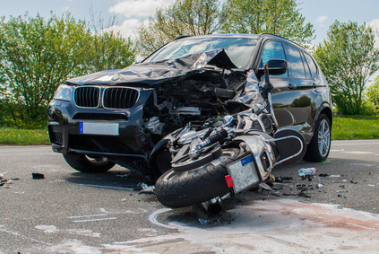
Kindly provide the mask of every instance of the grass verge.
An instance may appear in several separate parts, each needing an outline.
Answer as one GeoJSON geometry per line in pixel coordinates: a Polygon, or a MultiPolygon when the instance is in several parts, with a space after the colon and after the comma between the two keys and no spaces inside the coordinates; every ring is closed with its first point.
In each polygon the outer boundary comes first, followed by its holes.
{"type": "MultiPolygon", "coordinates": [[[[367,139],[379,139],[379,116],[352,116],[348,117],[333,117],[332,140],[344,140],[367,139]]],[[[26,129],[20,128],[0,127],[0,145],[50,145],[47,128],[39,129],[26,129]]]]}
{"type": "Polygon", "coordinates": [[[0,145],[46,145],[50,144],[47,129],[26,129],[18,128],[0,127],[0,145]]]}
{"type": "Polygon", "coordinates": [[[379,139],[379,115],[375,116],[360,116],[338,117],[333,117],[332,140],[347,140],[370,139],[379,139]]]}

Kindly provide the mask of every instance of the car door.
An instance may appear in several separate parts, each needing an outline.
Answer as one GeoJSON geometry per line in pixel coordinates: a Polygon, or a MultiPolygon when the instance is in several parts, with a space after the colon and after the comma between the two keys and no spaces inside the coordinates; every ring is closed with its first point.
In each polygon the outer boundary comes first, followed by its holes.
{"type": "Polygon", "coordinates": [[[261,66],[269,60],[272,59],[286,59],[288,64],[288,69],[286,73],[282,75],[270,75],[270,80],[274,88],[272,91],[272,97],[274,112],[280,128],[284,127],[294,129],[300,131],[305,135],[307,140],[311,138],[307,135],[311,130],[311,120],[310,116],[311,110],[311,93],[310,91],[313,87],[309,67],[304,65],[304,57],[302,52],[296,47],[280,41],[270,40],[264,43],[261,53],[261,66]]]}

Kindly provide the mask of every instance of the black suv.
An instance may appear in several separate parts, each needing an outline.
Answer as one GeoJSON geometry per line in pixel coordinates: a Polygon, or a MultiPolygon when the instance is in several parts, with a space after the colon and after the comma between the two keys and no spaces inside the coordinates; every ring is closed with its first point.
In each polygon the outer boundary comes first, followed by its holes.
{"type": "Polygon", "coordinates": [[[209,35],[178,38],[161,47],[141,62],[120,70],[105,71],[68,80],[65,84],[59,86],[53,99],[49,105],[49,133],[53,151],[62,153],[67,163],[75,169],[85,172],[104,172],[118,164],[149,178],[156,177],[170,168],[170,156],[164,149],[163,137],[190,122],[204,121],[210,118],[216,119],[224,115],[236,113],[249,108],[246,101],[240,101],[245,93],[247,83],[261,84],[263,79],[263,64],[272,59],[282,59],[287,61],[288,66],[287,73],[280,75],[270,75],[270,80],[274,87],[272,91],[272,102],[279,129],[292,128],[302,133],[308,144],[305,159],[311,161],[324,161],[328,156],[331,145],[332,108],[329,87],[320,69],[310,54],[296,43],[271,34],[258,35],[209,35]]]}

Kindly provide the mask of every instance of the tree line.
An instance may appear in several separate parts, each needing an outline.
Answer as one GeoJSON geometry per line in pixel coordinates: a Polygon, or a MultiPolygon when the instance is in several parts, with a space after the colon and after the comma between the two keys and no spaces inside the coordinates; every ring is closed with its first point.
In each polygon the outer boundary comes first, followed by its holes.
{"type": "MultiPolygon", "coordinates": [[[[200,35],[216,33],[242,33],[257,34],[265,32],[281,36],[307,47],[314,38],[313,24],[305,22],[305,18],[300,12],[299,4],[294,0],[176,0],[173,4],[167,7],[158,8],[148,22],[139,27],[136,42],[123,38],[121,34],[108,30],[101,19],[96,21],[93,14],[93,20],[88,23],[81,20],[77,20],[68,13],[61,16],[52,15],[48,20],[38,15],[34,17],[27,16],[11,17],[6,22],[4,16],[0,21],[0,120],[10,118],[14,120],[46,120],[46,108],[57,86],[69,78],[103,70],[123,68],[133,63],[137,54],[145,56],[175,38],[184,35],[200,35]]],[[[364,94],[368,78],[378,69],[379,51],[374,47],[375,39],[373,30],[365,24],[360,25],[354,21],[344,22],[335,21],[331,26],[325,40],[314,49],[313,54],[326,77],[332,92],[333,100],[339,112],[346,114],[360,114],[378,111],[378,86],[373,86],[364,94]]]]}

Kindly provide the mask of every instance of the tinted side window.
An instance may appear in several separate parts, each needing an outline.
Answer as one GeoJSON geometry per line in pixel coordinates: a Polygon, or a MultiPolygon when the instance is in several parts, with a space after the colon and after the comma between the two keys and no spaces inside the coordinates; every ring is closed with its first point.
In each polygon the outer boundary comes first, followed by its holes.
{"type": "Polygon", "coordinates": [[[303,63],[299,50],[296,48],[286,44],[285,46],[287,57],[289,67],[291,71],[291,77],[298,78],[306,78],[306,76],[303,63]]]}
{"type": "Polygon", "coordinates": [[[317,73],[317,68],[313,60],[309,54],[305,53],[304,54],[305,58],[309,66],[311,73],[312,76],[315,76],[317,73]]]}
{"type": "MultiPolygon", "coordinates": [[[[281,59],[286,60],[285,55],[282,44],[279,42],[272,41],[268,41],[264,46],[262,52],[261,58],[260,67],[263,67],[267,62],[268,61],[272,59],[281,59]]],[[[288,76],[286,72],[285,74],[281,75],[278,76],[282,77],[286,77],[288,76]]]]}

